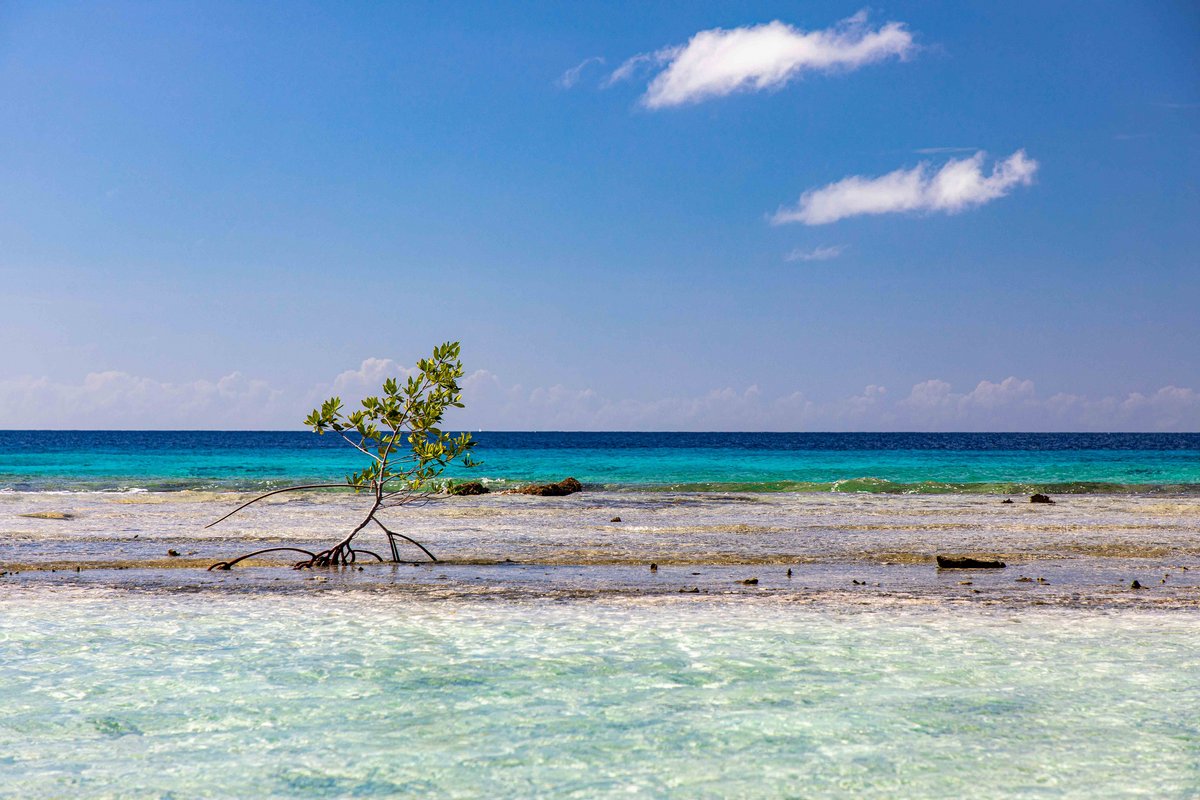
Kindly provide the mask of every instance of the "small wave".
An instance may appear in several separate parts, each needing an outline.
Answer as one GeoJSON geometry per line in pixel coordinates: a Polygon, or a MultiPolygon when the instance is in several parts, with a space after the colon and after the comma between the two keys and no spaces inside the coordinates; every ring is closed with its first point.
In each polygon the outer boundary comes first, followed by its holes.
{"type": "Polygon", "coordinates": [[[627,486],[615,485],[604,487],[616,490],[633,490],[696,492],[766,492],[892,494],[921,495],[958,494],[975,495],[1027,495],[1038,493],[1065,495],[1124,494],[1200,495],[1200,484],[1130,484],[1090,481],[1058,482],[949,482],[925,481],[908,483],[873,477],[857,477],[828,482],[781,481],[737,482],[704,482],[664,484],[653,486],[627,486]]]}
{"type": "MultiPolygon", "coordinates": [[[[626,492],[745,493],[820,493],[898,495],[1005,495],[1018,496],[1039,493],[1054,495],[1087,495],[1102,494],[1125,495],[1200,496],[1200,483],[1126,483],[1095,481],[1004,481],[958,482],[933,480],[905,482],[872,476],[862,476],[823,482],[784,480],[657,482],[604,482],[583,480],[586,489],[626,492]]],[[[291,479],[127,478],[75,480],[61,477],[30,482],[12,482],[0,485],[0,493],[107,493],[130,494],[186,492],[266,492],[300,484],[329,481],[329,475],[291,479]]],[[[495,492],[550,478],[513,478],[490,476],[476,479],[495,492]]],[[[435,482],[438,489],[461,478],[435,482]]],[[[312,491],[336,492],[340,489],[324,489],[312,491]]]]}

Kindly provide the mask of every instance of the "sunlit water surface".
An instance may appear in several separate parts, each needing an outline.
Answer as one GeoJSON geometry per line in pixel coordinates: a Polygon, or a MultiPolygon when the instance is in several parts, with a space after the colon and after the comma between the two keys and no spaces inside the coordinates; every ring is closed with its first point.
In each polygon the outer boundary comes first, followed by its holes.
{"type": "Polygon", "coordinates": [[[416,600],[388,591],[268,592],[154,591],[36,584],[10,585],[0,593],[0,793],[12,797],[365,797],[410,794],[455,797],[603,796],[690,797],[1195,797],[1200,787],[1200,618],[1189,612],[881,607],[855,611],[745,598],[487,601],[475,599],[416,600]]]}

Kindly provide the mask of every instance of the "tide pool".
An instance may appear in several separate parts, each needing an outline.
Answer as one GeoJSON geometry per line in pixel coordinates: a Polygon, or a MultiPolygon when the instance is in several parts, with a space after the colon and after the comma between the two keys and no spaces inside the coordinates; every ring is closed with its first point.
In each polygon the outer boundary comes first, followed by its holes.
{"type": "Polygon", "coordinates": [[[1200,788],[1200,657],[1195,649],[1200,623],[1191,613],[942,609],[814,610],[776,601],[710,598],[571,602],[408,599],[388,592],[240,593],[30,585],[0,593],[0,795],[15,797],[377,797],[413,794],[455,797],[1119,797],[1192,798],[1200,788]]]}

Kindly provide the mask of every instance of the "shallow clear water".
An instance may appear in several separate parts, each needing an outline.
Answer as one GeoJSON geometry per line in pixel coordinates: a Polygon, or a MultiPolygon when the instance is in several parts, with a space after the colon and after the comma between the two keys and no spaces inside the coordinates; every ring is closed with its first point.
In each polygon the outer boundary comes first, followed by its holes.
{"type": "Polygon", "coordinates": [[[260,593],[170,592],[29,585],[0,592],[0,794],[16,797],[109,796],[371,797],[410,793],[455,797],[602,796],[685,797],[1193,797],[1200,789],[1200,619],[1187,613],[933,609],[821,610],[749,599],[539,601],[409,600],[388,592],[260,593]]]}
{"type": "MultiPolygon", "coordinates": [[[[355,797],[413,795],[460,797],[1193,797],[1200,794],[1200,491],[1200,436],[487,434],[483,478],[502,484],[576,474],[589,490],[564,498],[493,494],[386,511],[388,524],[427,543],[444,561],[420,566],[377,564],[316,572],[285,569],[296,553],[276,554],[222,573],[203,567],[264,546],[325,547],[362,521],[362,498],[335,491],[274,496],[215,528],[204,527],[251,496],[227,490],[354,470],[345,450],[307,434],[35,434],[0,432],[0,584],[0,797],[355,797]],[[964,572],[934,568],[935,552],[1003,557],[1009,568],[964,572]],[[1001,503],[992,493],[1016,493],[1055,486],[1056,504],[1001,503]],[[87,491],[136,487],[178,491],[87,491]]],[[[379,531],[367,531],[357,545],[387,552],[379,531]]]]}
{"type": "MultiPolygon", "coordinates": [[[[478,433],[480,466],[469,476],[499,485],[574,476],[588,484],[616,488],[670,488],[695,490],[822,491],[888,493],[987,493],[1200,492],[1200,434],[1044,434],[522,433],[478,433]]],[[[44,432],[0,431],[0,488],[34,490],[252,488],[298,482],[338,480],[363,466],[337,437],[298,432],[44,432]]],[[[463,470],[450,470],[451,477],[467,477],[463,470]]]]}

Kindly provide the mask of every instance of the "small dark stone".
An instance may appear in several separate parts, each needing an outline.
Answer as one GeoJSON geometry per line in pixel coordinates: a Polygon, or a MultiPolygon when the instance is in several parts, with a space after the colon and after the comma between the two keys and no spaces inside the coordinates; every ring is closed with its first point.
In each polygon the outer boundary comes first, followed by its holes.
{"type": "Polygon", "coordinates": [[[179,557],[180,553],[172,548],[167,551],[167,555],[171,557],[179,557]]]}
{"type": "Polygon", "coordinates": [[[1022,576],[1022,577],[1016,579],[1016,582],[1022,582],[1027,583],[1034,582],[1032,578],[1022,576]]]}
{"type": "Polygon", "coordinates": [[[490,493],[490,490],[480,482],[474,481],[450,486],[447,490],[448,494],[454,496],[469,496],[480,495],[490,493]]]}
{"type": "Polygon", "coordinates": [[[1056,502],[1047,495],[1038,493],[1030,496],[1030,503],[1052,504],[1056,502]]]}
{"type": "Polygon", "coordinates": [[[789,579],[793,576],[793,572],[791,568],[789,568],[786,574],[789,579]]]}
{"type": "Polygon", "coordinates": [[[1011,498],[1007,498],[1000,502],[1002,502],[1002,504],[1013,504],[1013,500],[1011,498]]]}
{"type": "Polygon", "coordinates": [[[946,556],[936,555],[936,561],[939,569],[992,569],[1005,568],[1006,564],[1002,561],[996,560],[984,560],[967,557],[946,556]]]}
{"type": "Polygon", "coordinates": [[[610,522],[614,522],[614,523],[622,521],[621,517],[617,516],[611,518],[610,522]]]}
{"type": "Polygon", "coordinates": [[[1136,590],[1143,588],[1142,584],[1136,579],[1131,582],[1130,588],[1136,590]]]}
{"type": "Polygon", "coordinates": [[[656,563],[652,563],[648,566],[651,572],[655,572],[658,570],[658,566],[656,563]]]}
{"type": "Polygon", "coordinates": [[[741,581],[742,584],[747,585],[757,585],[759,581],[757,578],[746,579],[741,581]]]}

